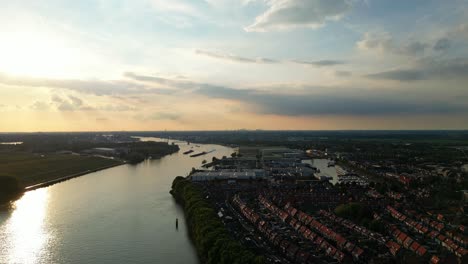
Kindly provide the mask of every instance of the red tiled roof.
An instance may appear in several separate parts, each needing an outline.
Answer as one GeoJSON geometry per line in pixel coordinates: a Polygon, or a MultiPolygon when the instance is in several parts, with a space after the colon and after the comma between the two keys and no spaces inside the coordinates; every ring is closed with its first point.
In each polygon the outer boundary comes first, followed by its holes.
{"type": "Polygon", "coordinates": [[[296,224],[297,220],[294,218],[292,218],[290,222],[290,225],[293,226],[296,224]]]}
{"type": "Polygon", "coordinates": [[[304,234],[304,233],[306,229],[306,227],[305,226],[301,226],[298,231],[303,234],[304,234]]]}
{"type": "Polygon", "coordinates": [[[429,234],[429,236],[433,239],[439,235],[440,234],[436,231],[431,231],[429,234]]]}
{"type": "Polygon", "coordinates": [[[440,262],[440,258],[437,256],[435,255],[434,254],[430,260],[430,263],[436,264],[440,262]]]}
{"type": "Polygon", "coordinates": [[[458,256],[463,256],[467,254],[467,250],[463,248],[460,247],[457,251],[457,253],[460,255],[458,256]]]}
{"type": "Polygon", "coordinates": [[[413,241],[413,240],[412,238],[408,236],[405,240],[404,242],[404,246],[407,248],[410,248],[410,246],[413,241]]]}
{"type": "Polygon", "coordinates": [[[294,216],[296,215],[294,214],[296,214],[298,210],[294,208],[291,210],[291,215],[294,216]]]}
{"type": "Polygon", "coordinates": [[[341,247],[345,246],[343,245],[348,241],[343,237],[340,236],[336,238],[337,245],[340,247],[341,247]]]}
{"type": "Polygon", "coordinates": [[[318,236],[317,237],[315,241],[315,243],[319,245],[323,242],[323,238],[318,236]]]}
{"type": "Polygon", "coordinates": [[[312,232],[311,233],[309,237],[310,240],[312,240],[318,235],[316,233],[312,232]]]}
{"type": "Polygon", "coordinates": [[[417,242],[413,242],[410,248],[411,248],[412,251],[416,252],[417,250],[420,246],[421,245],[417,242]]]}
{"type": "Polygon", "coordinates": [[[390,251],[394,256],[398,253],[401,248],[402,247],[398,244],[390,240],[390,241],[387,242],[386,245],[390,250],[390,251]]]}
{"type": "Polygon", "coordinates": [[[443,235],[439,235],[437,238],[438,240],[442,242],[446,240],[446,237],[443,235]]]}
{"type": "Polygon", "coordinates": [[[409,237],[404,233],[402,231],[398,237],[398,239],[402,244],[404,242],[407,237],[409,237]]]}
{"type": "Polygon", "coordinates": [[[419,256],[424,256],[426,254],[427,250],[425,247],[421,246],[416,252],[419,256]]]}

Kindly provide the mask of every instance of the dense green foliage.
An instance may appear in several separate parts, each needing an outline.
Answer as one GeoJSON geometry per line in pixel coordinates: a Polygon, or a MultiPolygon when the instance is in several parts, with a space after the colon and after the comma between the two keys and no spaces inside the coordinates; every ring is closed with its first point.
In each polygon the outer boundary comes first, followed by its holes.
{"type": "Polygon", "coordinates": [[[349,203],[347,204],[343,204],[338,206],[335,210],[335,214],[336,214],[341,217],[349,219],[355,221],[359,222],[364,219],[367,218],[367,219],[371,218],[371,211],[366,207],[359,203],[349,203]]]}
{"type": "Polygon", "coordinates": [[[21,194],[23,190],[19,183],[14,177],[6,176],[1,176],[0,174],[0,205],[4,203],[6,203],[14,199],[21,194]]]}
{"type": "Polygon", "coordinates": [[[379,232],[384,232],[385,228],[382,222],[377,220],[373,220],[372,212],[369,208],[359,203],[349,203],[347,204],[343,204],[338,206],[335,210],[335,214],[339,216],[350,220],[374,231],[379,232]]]}
{"type": "Polygon", "coordinates": [[[241,244],[230,236],[220,219],[217,216],[215,211],[204,198],[201,190],[189,181],[182,177],[177,177],[173,183],[171,192],[176,199],[184,208],[187,221],[191,236],[197,250],[204,263],[210,264],[235,263],[243,264],[254,263],[265,263],[263,256],[257,256],[248,250],[241,244]]]}
{"type": "Polygon", "coordinates": [[[22,152],[12,152],[4,153],[0,152],[0,173],[16,178],[21,185],[28,186],[63,177],[79,173],[96,170],[105,167],[121,164],[121,161],[96,157],[91,157],[75,155],[69,155],[51,154],[41,155],[22,152]]]}
{"type": "Polygon", "coordinates": [[[70,151],[78,153],[84,152],[96,148],[110,148],[115,149],[115,153],[111,156],[127,161],[132,164],[141,162],[150,157],[155,158],[159,158],[179,151],[179,147],[174,144],[169,144],[166,142],[140,141],[127,135],[115,134],[109,139],[106,135],[90,133],[55,133],[45,134],[40,133],[36,134],[0,135],[0,143],[2,137],[9,141],[14,141],[23,142],[23,144],[15,145],[0,145],[0,152],[15,152],[50,153],[55,153],[59,151],[70,151]]]}

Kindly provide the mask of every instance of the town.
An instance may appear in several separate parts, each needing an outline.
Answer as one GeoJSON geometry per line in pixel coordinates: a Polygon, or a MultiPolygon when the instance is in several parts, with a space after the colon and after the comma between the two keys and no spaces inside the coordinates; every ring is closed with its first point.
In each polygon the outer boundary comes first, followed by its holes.
{"type": "Polygon", "coordinates": [[[369,148],[369,143],[355,144],[351,147],[338,144],[326,144],[308,145],[300,149],[272,146],[239,146],[231,156],[213,160],[204,164],[201,170],[194,169],[186,179],[199,188],[215,210],[219,218],[231,235],[258,255],[264,256],[267,263],[467,263],[468,234],[466,228],[468,221],[466,213],[468,196],[467,186],[468,162],[463,149],[451,148],[444,158],[437,159],[437,154],[427,155],[435,149],[426,149],[417,144],[390,144],[391,150],[383,143],[369,148]]]}

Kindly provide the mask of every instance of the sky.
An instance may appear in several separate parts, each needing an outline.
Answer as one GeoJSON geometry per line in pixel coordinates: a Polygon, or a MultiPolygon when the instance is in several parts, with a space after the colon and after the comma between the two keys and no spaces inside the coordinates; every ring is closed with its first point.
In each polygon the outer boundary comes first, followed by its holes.
{"type": "Polygon", "coordinates": [[[41,0],[0,1],[0,132],[162,130],[224,130],[247,129],[315,130],[366,129],[468,129],[468,0],[156,0],[41,0]]]}

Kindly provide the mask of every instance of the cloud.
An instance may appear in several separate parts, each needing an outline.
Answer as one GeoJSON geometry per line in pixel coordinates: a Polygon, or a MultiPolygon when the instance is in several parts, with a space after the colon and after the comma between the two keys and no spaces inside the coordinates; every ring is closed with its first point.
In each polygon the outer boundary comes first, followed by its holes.
{"type": "Polygon", "coordinates": [[[222,99],[232,100],[247,104],[250,110],[258,114],[268,114],[290,116],[340,115],[359,116],[382,116],[406,114],[436,114],[459,113],[468,113],[468,105],[461,105],[449,104],[445,102],[434,102],[430,103],[414,100],[403,100],[399,94],[389,94],[362,92],[356,96],[356,90],[349,94],[343,94],[332,92],[327,92],[319,94],[312,93],[294,94],[282,94],[251,89],[247,90],[241,90],[224,87],[215,89],[209,88],[204,88],[197,91],[198,93],[208,97],[222,99]]]}
{"type": "Polygon", "coordinates": [[[102,106],[95,108],[98,110],[103,111],[120,112],[131,111],[135,111],[139,110],[137,108],[125,105],[113,105],[110,104],[102,106]]]}
{"type": "MultiPolygon", "coordinates": [[[[215,99],[230,100],[247,105],[246,110],[259,114],[269,114],[291,116],[334,115],[374,116],[385,115],[412,114],[433,114],[467,112],[468,106],[444,102],[435,102],[431,103],[420,101],[418,97],[411,99],[396,92],[392,94],[387,92],[375,90],[351,89],[346,91],[320,87],[289,85],[270,87],[262,87],[266,90],[252,89],[235,89],[225,86],[186,80],[176,80],[150,76],[142,76],[128,73],[128,75],[140,79],[154,78],[158,82],[167,83],[176,88],[189,90],[196,94],[215,99]],[[272,89],[283,92],[271,92],[272,89]]],[[[176,120],[180,114],[162,111],[151,116],[152,120],[176,120]]],[[[409,72],[405,79],[409,80],[422,78],[409,72]]],[[[453,71],[456,67],[447,62],[446,71],[453,71]]],[[[349,77],[350,72],[344,71],[336,74],[349,77]]],[[[148,120],[150,117],[138,117],[143,120],[148,120]]],[[[434,62],[425,61],[429,66],[434,62]]],[[[457,72],[461,74],[463,72],[460,68],[457,72]]]]}
{"type": "Polygon", "coordinates": [[[275,59],[269,58],[262,58],[260,57],[256,58],[252,58],[237,56],[229,54],[225,54],[208,51],[202,50],[196,50],[195,53],[201,55],[216,59],[224,60],[229,61],[240,63],[245,63],[268,64],[279,64],[286,63],[290,62],[298,64],[305,65],[320,67],[332,66],[344,64],[346,63],[344,61],[334,60],[323,60],[313,61],[297,60],[283,61],[275,59]]]}
{"type": "Polygon", "coordinates": [[[156,120],[157,121],[163,120],[176,121],[182,118],[182,116],[180,113],[174,112],[161,111],[157,111],[152,114],[148,115],[144,115],[140,114],[134,116],[134,119],[144,122],[152,121],[156,120]]]}
{"type": "Polygon", "coordinates": [[[8,85],[18,86],[41,87],[56,88],[65,89],[81,93],[90,94],[101,96],[106,95],[120,95],[143,94],[165,94],[170,93],[170,91],[159,89],[146,85],[139,84],[122,80],[113,80],[109,81],[101,80],[84,80],[62,79],[37,78],[22,76],[13,76],[2,73],[0,73],[0,83],[8,85]]]}
{"type": "Polygon", "coordinates": [[[335,71],[335,75],[339,77],[347,77],[352,76],[352,72],[348,71],[335,71]]]}
{"type": "Polygon", "coordinates": [[[343,16],[351,7],[350,2],[346,0],[271,0],[267,1],[268,9],[262,14],[256,17],[255,22],[245,28],[246,31],[251,32],[261,32],[282,29],[287,29],[299,27],[303,27],[316,28],[324,25],[329,20],[336,20],[343,16]]]}
{"type": "Polygon", "coordinates": [[[157,120],[173,120],[171,121],[177,120],[181,118],[181,116],[179,113],[171,112],[157,112],[148,117],[150,118],[148,119],[157,120]]]}
{"type": "Polygon", "coordinates": [[[429,60],[429,59],[420,61],[415,67],[386,71],[367,75],[368,78],[375,79],[395,80],[405,82],[427,80],[435,80],[458,79],[468,79],[468,59],[458,58],[460,59],[456,59],[441,61],[429,60]]]}
{"type": "Polygon", "coordinates": [[[46,110],[50,109],[50,105],[47,103],[40,101],[36,101],[29,107],[31,110],[38,111],[46,111],[46,110]]]}
{"type": "Polygon", "coordinates": [[[186,15],[190,15],[195,17],[200,16],[200,12],[192,5],[187,1],[177,0],[150,0],[150,3],[153,8],[158,11],[183,14],[186,15]]]}
{"type": "Polygon", "coordinates": [[[149,1],[150,7],[157,13],[154,18],[172,27],[179,28],[189,28],[194,26],[195,22],[202,20],[208,21],[208,17],[198,8],[196,4],[193,4],[193,1],[187,0],[146,0],[149,1]]]}
{"type": "Polygon", "coordinates": [[[401,49],[401,53],[405,54],[414,55],[419,55],[424,53],[425,51],[429,46],[428,44],[420,42],[421,41],[414,41],[407,44],[401,49]]]}
{"type": "Polygon", "coordinates": [[[94,106],[89,105],[84,103],[82,99],[74,96],[70,95],[63,97],[56,95],[51,96],[51,103],[45,105],[47,106],[51,105],[56,107],[58,111],[70,112],[75,111],[101,111],[116,112],[135,111],[138,109],[127,105],[117,104],[109,104],[94,106]]]}
{"type": "Polygon", "coordinates": [[[280,61],[274,59],[266,58],[250,58],[237,56],[229,54],[224,54],[218,53],[202,50],[196,50],[195,53],[201,55],[216,59],[226,60],[229,61],[243,63],[250,63],[267,64],[271,64],[280,63],[280,61]]]}
{"type": "Polygon", "coordinates": [[[68,111],[87,110],[91,110],[93,109],[87,106],[83,106],[83,102],[81,99],[74,96],[68,96],[68,98],[63,99],[63,98],[56,95],[55,95],[51,98],[52,102],[56,104],[57,108],[57,110],[62,111],[68,111]]]}
{"type": "Polygon", "coordinates": [[[357,49],[364,51],[376,51],[382,53],[391,53],[397,55],[414,56],[423,55],[424,53],[430,45],[426,43],[419,41],[409,41],[402,44],[398,44],[393,40],[392,36],[387,33],[374,33],[366,32],[361,40],[356,43],[357,49]]]}
{"type": "Polygon", "coordinates": [[[394,49],[394,46],[392,38],[389,34],[386,33],[380,34],[365,32],[362,39],[356,43],[356,46],[361,50],[365,51],[376,50],[380,52],[385,52],[390,51],[394,49]]]}
{"type": "Polygon", "coordinates": [[[438,41],[434,44],[433,49],[437,51],[443,51],[449,49],[451,46],[451,41],[447,38],[442,38],[438,40],[436,40],[438,41]]]}
{"type": "MultiPolygon", "coordinates": [[[[163,77],[144,75],[138,74],[131,72],[125,72],[124,76],[133,80],[149,83],[155,84],[168,87],[180,89],[185,89],[198,88],[197,83],[192,82],[184,79],[183,80],[179,79],[172,79],[163,77]]],[[[164,91],[168,91],[168,93],[172,93],[169,89],[164,91]]]]}
{"type": "Polygon", "coordinates": [[[191,90],[200,88],[209,87],[218,87],[218,86],[210,84],[196,82],[185,79],[187,78],[181,79],[173,79],[155,76],[141,75],[130,72],[126,72],[125,76],[134,80],[136,80],[161,85],[165,85],[172,88],[179,89],[191,90]]]}
{"type": "Polygon", "coordinates": [[[293,60],[293,62],[298,64],[309,65],[319,67],[333,66],[338,65],[345,64],[345,62],[344,61],[332,60],[325,60],[313,61],[309,61],[293,60]]]}
{"type": "Polygon", "coordinates": [[[458,36],[463,37],[468,39],[468,22],[467,24],[463,24],[459,25],[457,29],[455,31],[456,36],[458,36]]]}

